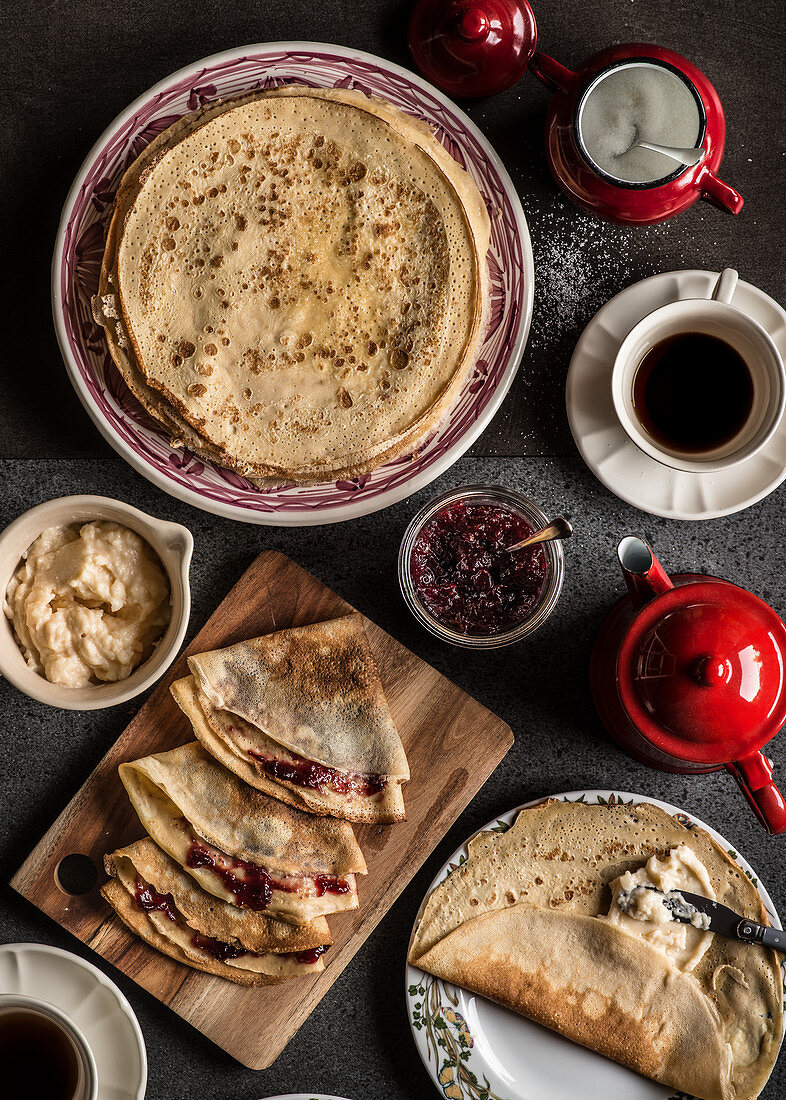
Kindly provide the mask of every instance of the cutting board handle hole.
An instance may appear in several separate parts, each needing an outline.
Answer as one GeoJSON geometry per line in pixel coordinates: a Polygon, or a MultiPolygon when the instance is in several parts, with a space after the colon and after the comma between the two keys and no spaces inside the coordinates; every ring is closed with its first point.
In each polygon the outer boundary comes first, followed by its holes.
{"type": "Polygon", "coordinates": [[[56,884],[61,891],[72,896],[79,896],[87,893],[94,888],[98,880],[98,870],[92,859],[86,855],[78,853],[73,853],[60,860],[55,869],[54,877],[56,884]]]}

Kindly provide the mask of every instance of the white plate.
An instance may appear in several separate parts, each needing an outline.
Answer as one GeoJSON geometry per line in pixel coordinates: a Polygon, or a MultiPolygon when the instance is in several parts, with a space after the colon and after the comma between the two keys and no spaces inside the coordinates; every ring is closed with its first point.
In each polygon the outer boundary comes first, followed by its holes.
{"type": "Polygon", "coordinates": [[[96,967],[73,954],[50,946],[30,943],[0,945],[0,991],[31,996],[51,1003],[71,1018],[83,1034],[94,1055],[98,1074],[98,1100],[143,1100],[147,1082],[147,1060],[143,1037],[134,1013],[120,990],[96,967]]]}
{"type": "MultiPolygon", "coordinates": [[[[665,273],[642,280],[618,294],[599,310],[581,335],[571,359],[566,388],[567,415],[575,443],[591,471],[614,494],[635,507],[655,515],[682,520],[706,520],[728,515],[752,506],[773,491],[786,477],[786,419],[763,450],[736,467],[717,473],[688,473],[677,471],[645,455],[626,434],[615,415],[611,393],[611,371],[616,354],[627,333],[648,313],[672,301],[709,296],[719,274],[698,269],[665,273]]],[[[786,359],[786,311],[763,291],[739,280],[732,303],[748,313],[768,331],[782,356],[786,359]]]]}
{"type": "MultiPolygon", "coordinates": [[[[439,1092],[450,1100],[646,1100],[692,1100],[687,1096],[648,1080],[606,1058],[470,992],[442,981],[407,963],[405,975],[407,1010],[418,1053],[439,1092]],[[457,1080],[456,1069],[462,1066],[462,1080],[457,1080]]],[[[756,886],[772,925],[782,928],[775,906],[748,863],[711,827],[670,804],[639,794],[595,790],[569,792],[546,797],[593,804],[615,802],[646,802],[661,807],[685,825],[694,824],[706,830],[741,867],[756,886]]],[[[413,936],[429,895],[467,856],[470,837],[448,860],[429,887],[413,927],[413,936]]],[[[521,810],[545,801],[541,798],[512,809],[477,832],[506,832],[521,810]]]]}
{"type": "Polygon", "coordinates": [[[534,272],[529,234],[520,201],[502,162],[481,132],[449,99],[412,72],[368,53],[320,43],[287,42],[252,45],[222,52],[185,67],[146,92],[109,126],[87,157],[66,200],[56,242],[52,274],[53,313],[57,335],[73,386],[102,435],[138,472],[175,497],[220,516],[262,524],[305,525],[343,521],[384,508],[416,492],[446,471],[472,444],[493,418],[515,375],[526,341],[532,313],[534,272]],[[491,239],[487,264],[490,283],[489,323],[476,365],[450,414],[413,455],[404,455],[362,477],[308,486],[285,485],[263,489],[182,449],[172,450],[163,431],[148,416],[126,388],[109,355],[101,329],[92,318],[90,299],[96,289],[112,201],[123,171],[156,136],[179,117],[215,99],[278,86],[291,81],[318,87],[354,88],[385,99],[427,124],[452,155],[475,178],[491,215],[491,239]]]}

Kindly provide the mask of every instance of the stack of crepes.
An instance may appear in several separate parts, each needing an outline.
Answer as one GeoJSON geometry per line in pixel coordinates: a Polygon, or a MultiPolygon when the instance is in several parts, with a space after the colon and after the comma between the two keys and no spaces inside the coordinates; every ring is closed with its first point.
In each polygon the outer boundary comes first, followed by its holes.
{"type": "Polygon", "coordinates": [[[174,442],[254,480],[309,482],[358,475],[416,447],[453,406],[476,360],[485,325],[489,219],[477,186],[425,126],[387,103],[342,89],[320,90],[294,85],[215,104],[180,120],[153,140],[126,172],[116,198],[94,310],[124,381],[174,442]]]}
{"type": "Polygon", "coordinates": [[[172,693],[191,721],[200,740],[120,766],[120,778],[149,837],[105,857],[110,880],[101,891],[125,923],[151,945],[180,962],[236,982],[260,985],[323,970],[322,956],[332,941],[325,915],[358,907],[356,875],[366,873],[366,864],[349,821],[392,822],[404,817],[401,783],[410,777],[405,754],[389,711],[361,616],[353,616],[283,631],[189,658],[193,675],[172,684],[172,693]]]}
{"type": "Polygon", "coordinates": [[[684,826],[659,807],[648,804],[603,806],[551,801],[522,812],[507,833],[483,832],[470,842],[468,859],[435,888],[427,903],[410,945],[410,962],[427,972],[489,998],[648,1077],[703,1100],[751,1100],[759,1094],[777,1058],[782,1026],[782,986],[779,960],[771,950],[730,940],[686,925],[657,923],[625,916],[613,900],[623,885],[675,882],[762,923],[768,922],[754,884],[702,828],[684,826]]]}

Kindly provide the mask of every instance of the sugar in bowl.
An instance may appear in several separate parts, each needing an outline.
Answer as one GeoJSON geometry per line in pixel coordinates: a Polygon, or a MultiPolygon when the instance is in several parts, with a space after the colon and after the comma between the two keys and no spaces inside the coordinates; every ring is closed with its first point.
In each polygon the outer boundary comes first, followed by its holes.
{"type": "Polygon", "coordinates": [[[431,81],[456,96],[482,96],[498,92],[514,83],[527,68],[554,93],[547,111],[545,139],[547,163],[559,187],[579,206],[609,221],[642,226],[664,221],[686,210],[702,197],[734,215],[743,207],[742,196],[717,176],[725,146],[725,115],[717,92],[705,74],[683,56],[654,44],[631,43],[612,46],[586,59],[573,71],[536,49],[536,21],[528,0],[419,0],[410,19],[409,42],[416,63],[431,81]],[[643,146],[641,142],[670,149],[677,157],[643,146]]]}

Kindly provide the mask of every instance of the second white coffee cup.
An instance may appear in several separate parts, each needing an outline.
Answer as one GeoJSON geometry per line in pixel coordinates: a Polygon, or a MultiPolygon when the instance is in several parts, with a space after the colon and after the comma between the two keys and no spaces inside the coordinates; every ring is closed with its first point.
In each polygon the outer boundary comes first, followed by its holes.
{"type": "Polygon", "coordinates": [[[644,317],[630,332],[620,346],[612,370],[612,399],[620,423],[633,442],[650,457],[675,469],[687,472],[712,472],[731,468],[756,454],[771,438],[781,423],[786,405],[786,372],[780,353],[766,330],[745,312],[730,303],[739,277],[734,269],[725,269],[720,275],[710,298],[686,299],[667,304],[644,317]],[[688,333],[701,333],[720,338],[737,351],[749,369],[753,386],[753,399],[750,415],[736,436],[715,449],[697,454],[689,454],[672,449],[652,437],[641,422],[634,405],[634,383],[637,371],[647,353],[667,338],[688,333]]]}
{"type": "MultiPolygon", "coordinates": [[[[78,1076],[73,1093],[72,1100],[98,1100],[98,1078],[96,1064],[92,1051],[80,1029],[67,1015],[54,1005],[35,997],[20,994],[0,993],[0,1014],[23,1012],[32,1016],[39,1016],[54,1023],[67,1038],[73,1049],[78,1069],[78,1076]]],[[[34,1079],[32,1076],[31,1097],[36,1095],[34,1079]]],[[[2,1080],[0,1076],[0,1095],[2,1095],[2,1080]]]]}

